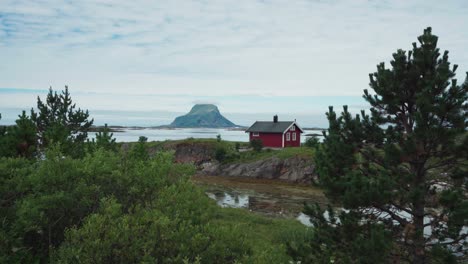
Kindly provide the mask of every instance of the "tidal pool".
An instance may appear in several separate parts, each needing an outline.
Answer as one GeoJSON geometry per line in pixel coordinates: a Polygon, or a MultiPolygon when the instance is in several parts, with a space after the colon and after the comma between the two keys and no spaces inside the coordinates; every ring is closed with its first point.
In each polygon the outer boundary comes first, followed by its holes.
{"type": "Polygon", "coordinates": [[[235,177],[205,176],[194,176],[192,179],[197,185],[202,186],[209,197],[216,201],[219,206],[224,207],[242,208],[254,212],[273,217],[295,218],[302,223],[306,225],[310,225],[308,216],[302,213],[304,203],[318,203],[325,206],[327,201],[322,191],[309,185],[302,185],[286,183],[272,180],[255,179],[235,177]]]}
{"type": "MultiPolygon", "coordinates": [[[[327,206],[327,200],[321,190],[312,186],[292,184],[271,180],[265,180],[236,177],[206,176],[194,176],[192,179],[194,183],[204,188],[206,195],[216,201],[219,206],[224,207],[242,208],[254,212],[273,217],[295,218],[303,224],[307,226],[311,226],[308,216],[302,213],[304,203],[317,203],[324,206],[327,206]]],[[[428,226],[424,228],[424,236],[429,237],[432,232],[432,228],[428,226]]],[[[394,210],[402,217],[410,219],[410,215],[402,211],[394,210]]],[[[464,226],[460,233],[463,234],[468,233],[468,227],[464,226]]],[[[337,211],[341,210],[348,211],[340,207],[333,207],[337,211]]],[[[324,217],[328,220],[328,212],[324,212],[324,217]]],[[[428,223],[430,219],[425,216],[424,222],[428,223]]],[[[389,216],[382,216],[383,220],[389,216]]],[[[466,245],[462,247],[466,250],[466,245]]]]}

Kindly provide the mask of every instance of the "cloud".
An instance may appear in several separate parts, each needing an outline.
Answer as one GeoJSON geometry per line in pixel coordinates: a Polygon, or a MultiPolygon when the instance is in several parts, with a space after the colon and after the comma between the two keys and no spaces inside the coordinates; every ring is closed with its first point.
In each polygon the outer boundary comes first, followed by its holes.
{"type": "MultiPolygon", "coordinates": [[[[368,73],[374,71],[377,63],[390,60],[392,52],[399,48],[408,49],[425,27],[432,26],[435,34],[440,35],[440,48],[450,50],[451,61],[460,64],[459,75],[468,70],[468,36],[463,27],[468,24],[468,7],[465,1],[364,1],[349,0],[321,1],[174,1],[113,1],[5,0],[0,2],[0,87],[46,88],[51,85],[58,90],[67,83],[73,91],[105,93],[115,99],[107,100],[105,96],[86,97],[88,104],[104,105],[108,107],[118,107],[129,93],[134,96],[161,95],[165,96],[181,94],[194,97],[215,96],[271,96],[275,97],[294,96],[359,96],[368,85],[368,73]]],[[[156,105],[171,107],[171,101],[160,101],[156,105]]],[[[141,105],[148,108],[154,107],[154,103],[141,105]]]]}
{"type": "Polygon", "coordinates": [[[202,100],[198,99],[200,100],[195,100],[191,103],[194,104],[209,104],[218,105],[216,106],[220,105],[219,101],[206,99],[202,100]]]}

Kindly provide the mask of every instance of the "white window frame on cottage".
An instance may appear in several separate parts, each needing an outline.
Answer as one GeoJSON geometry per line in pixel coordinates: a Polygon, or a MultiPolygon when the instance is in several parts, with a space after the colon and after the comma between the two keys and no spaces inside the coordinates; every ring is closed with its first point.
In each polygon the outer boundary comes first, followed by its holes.
{"type": "Polygon", "coordinates": [[[257,132],[253,132],[252,135],[254,137],[258,137],[259,135],[259,133],[257,132]]]}
{"type": "Polygon", "coordinates": [[[295,126],[293,125],[290,130],[293,131],[295,131],[295,126]]]}
{"type": "Polygon", "coordinates": [[[286,133],[286,141],[290,141],[290,133],[288,133],[290,132],[286,133]]]}
{"type": "Polygon", "coordinates": [[[296,133],[292,133],[292,141],[296,141],[296,133]]]}

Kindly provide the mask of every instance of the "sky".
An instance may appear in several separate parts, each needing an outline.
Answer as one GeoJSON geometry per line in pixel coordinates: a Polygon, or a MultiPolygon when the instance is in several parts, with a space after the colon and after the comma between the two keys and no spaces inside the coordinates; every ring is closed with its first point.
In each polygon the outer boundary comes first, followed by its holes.
{"type": "Polygon", "coordinates": [[[226,117],[239,124],[248,125],[253,120],[269,119],[274,113],[285,119],[295,118],[307,126],[326,126],[325,114],[330,104],[339,110],[345,103],[353,111],[368,108],[362,97],[362,90],[368,88],[368,74],[374,72],[378,63],[390,61],[392,53],[401,48],[407,51],[426,27],[431,26],[434,34],[439,35],[439,48],[448,50],[451,62],[459,65],[457,77],[463,81],[468,70],[468,1],[464,0],[374,0],[247,1],[239,0],[158,1],[98,0],[93,1],[37,0],[0,0],[0,103],[1,123],[12,123],[21,109],[29,109],[36,104],[37,96],[45,97],[49,86],[58,91],[68,84],[73,99],[80,108],[89,109],[97,124],[106,122],[114,124],[157,125],[168,123],[179,114],[188,112],[195,103],[215,103],[226,117]]]}

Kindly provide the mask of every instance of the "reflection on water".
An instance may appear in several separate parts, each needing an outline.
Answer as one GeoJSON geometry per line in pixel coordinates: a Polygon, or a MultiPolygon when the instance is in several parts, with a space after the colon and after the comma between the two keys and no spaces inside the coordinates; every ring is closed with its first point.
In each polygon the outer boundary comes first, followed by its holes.
{"type": "Polygon", "coordinates": [[[275,216],[293,217],[306,226],[312,226],[309,216],[300,211],[302,207],[303,203],[298,203],[298,200],[292,201],[286,197],[282,197],[283,201],[266,196],[260,197],[251,196],[245,193],[240,193],[238,189],[237,192],[231,193],[221,191],[217,192],[206,192],[208,197],[216,201],[219,206],[223,207],[240,208],[249,209],[249,210],[275,216]],[[297,207],[293,205],[297,203],[297,207]]]}
{"type": "MultiPolygon", "coordinates": [[[[246,194],[241,194],[237,193],[233,194],[230,194],[226,192],[221,192],[213,193],[207,192],[208,197],[216,201],[219,206],[224,207],[239,208],[243,208],[262,212],[262,209],[266,209],[266,207],[259,207],[258,199],[252,199],[252,202],[250,202],[250,196],[246,194]]],[[[310,221],[310,217],[302,212],[296,213],[293,211],[287,212],[280,210],[282,211],[276,212],[280,215],[283,215],[287,217],[293,217],[294,215],[298,215],[294,218],[303,224],[307,226],[312,226],[310,221]]],[[[274,204],[270,200],[269,205],[274,204]]],[[[275,213],[275,211],[271,211],[271,213],[275,213]]]]}
{"type": "Polygon", "coordinates": [[[241,208],[271,216],[280,217],[295,218],[306,226],[311,226],[308,216],[301,212],[303,207],[303,204],[307,199],[303,197],[294,196],[290,197],[285,195],[275,196],[270,194],[260,193],[256,193],[250,190],[237,190],[228,192],[226,191],[217,191],[211,190],[206,192],[207,196],[216,201],[218,205],[222,207],[241,208]]]}
{"type": "Polygon", "coordinates": [[[249,196],[245,194],[232,194],[232,195],[225,192],[219,192],[215,193],[207,193],[208,196],[213,199],[216,200],[218,205],[222,207],[243,208],[249,208],[249,196]]]}
{"type": "Polygon", "coordinates": [[[260,193],[252,193],[242,192],[242,190],[236,190],[235,192],[217,191],[218,192],[208,191],[206,192],[209,197],[217,201],[217,204],[223,207],[246,208],[251,210],[268,214],[285,214],[293,212],[298,212],[302,210],[303,200],[299,197],[290,197],[282,196],[276,197],[268,194],[260,193]]]}
{"type": "Polygon", "coordinates": [[[219,206],[224,207],[241,208],[272,217],[281,217],[295,219],[306,225],[311,226],[308,216],[302,213],[305,203],[316,203],[324,205],[328,203],[321,190],[311,186],[292,184],[269,180],[261,180],[241,178],[216,176],[198,176],[191,178],[195,183],[203,187],[207,196],[216,201],[219,206]]]}
{"type": "Polygon", "coordinates": [[[307,215],[301,212],[300,212],[298,216],[296,218],[298,221],[307,226],[312,226],[312,223],[310,221],[310,217],[307,215]]]}

